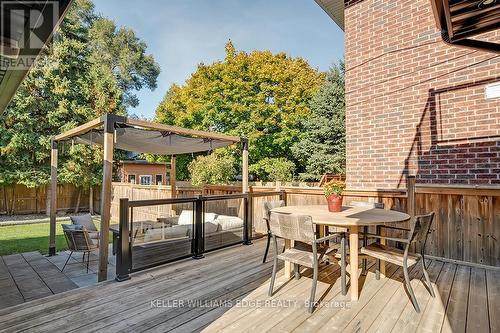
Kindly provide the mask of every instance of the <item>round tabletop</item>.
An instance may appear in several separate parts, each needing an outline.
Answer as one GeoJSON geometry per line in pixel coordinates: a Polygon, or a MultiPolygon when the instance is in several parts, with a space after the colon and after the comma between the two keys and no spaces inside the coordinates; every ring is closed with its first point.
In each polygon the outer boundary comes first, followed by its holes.
{"type": "Polygon", "coordinates": [[[341,212],[329,212],[327,206],[328,205],[311,205],[309,206],[285,206],[272,209],[271,212],[311,216],[313,223],[336,226],[361,226],[380,225],[386,223],[392,223],[405,222],[411,218],[408,214],[396,211],[377,208],[343,206],[341,212]]]}

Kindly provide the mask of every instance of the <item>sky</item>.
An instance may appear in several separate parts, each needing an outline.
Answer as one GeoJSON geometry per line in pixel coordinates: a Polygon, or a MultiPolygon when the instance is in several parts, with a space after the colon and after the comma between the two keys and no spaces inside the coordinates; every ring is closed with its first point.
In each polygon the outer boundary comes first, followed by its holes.
{"type": "Polygon", "coordinates": [[[195,70],[199,63],[209,64],[224,58],[224,46],[230,38],[236,49],[249,52],[255,50],[270,50],[274,52],[284,52],[293,57],[301,57],[307,60],[312,67],[325,71],[334,63],[343,58],[344,50],[344,33],[326,13],[312,0],[141,0],[94,0],[96,11],[106,17],[113,19],[118,26],[126,26],[134,29],[136,35],[148,45],[147,53],[152,54],[161,67],[161,72],[158,78],[158,86],[154,91],[143,89],[137,93],[140,103],[138,107],[127,111],[148,118],[154,117],[155,110],[170,86],[174,83],[182,85],[195,70]]]}

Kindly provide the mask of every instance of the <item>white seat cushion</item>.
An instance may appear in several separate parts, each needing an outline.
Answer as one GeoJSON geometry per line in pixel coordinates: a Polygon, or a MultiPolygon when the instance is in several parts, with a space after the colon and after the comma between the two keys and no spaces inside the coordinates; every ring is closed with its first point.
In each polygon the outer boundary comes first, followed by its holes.
{"type": "MultiPolygon", "coordinates": [[[[204,223],[204,231],[205,235],[212,234],[218,232],[220,227],[219,225],[214,223],[209,222],[205,222],[207,223],[204,223]]],[[[190,226],[187,226],[189,230],[188,235],[191,236],[192,236],[191,229],[192,229],[192,225],[188,225],[190,226]]]]}
{"type": "Polygon", "coordinates": [[[239,228],[243,227],[244,223],[244,221],[240,218],[236,216],[235,216],[218,215],[214,222],[215,223],[219,225],[221,230],[227,230],[239,228]]]}
{"type": "Polygon", "coordinates": [[[184,225],[178,225],[164,228],[152,229],[146,230],[144,238],[145,243],[146,242],[164,239],[173,239],[178,238],[187,237],[189,232],[190,226],[184,225]]]}
{"type": "Polygon", "coordinates": [[[219,229],[219,225],[211,222],[207,222],[205,223],[204,224],[204,228],[205,234],[210,234],[218,231],[219,229]]]}

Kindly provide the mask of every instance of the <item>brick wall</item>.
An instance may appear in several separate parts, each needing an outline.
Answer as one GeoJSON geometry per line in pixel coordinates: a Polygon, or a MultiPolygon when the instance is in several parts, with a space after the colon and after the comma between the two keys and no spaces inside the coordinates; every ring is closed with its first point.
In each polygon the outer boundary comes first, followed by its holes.
{"type": "MultiPolygon", "coordinates": [[[[346,0],[345,20],[346,60],[347,181],[350,188],[377,189],[404,187],[406,174],[416,174],[418,183],[500,185],[500,100],[485,100],[484,90],[485,84],[500,81],[500,55],[486,52],[450,46],[442,42],[436,27],[429,0],[346,0]]],[[[491,41],[500,41],[500,33],[496,32],[481,36],[491,41]]]]}

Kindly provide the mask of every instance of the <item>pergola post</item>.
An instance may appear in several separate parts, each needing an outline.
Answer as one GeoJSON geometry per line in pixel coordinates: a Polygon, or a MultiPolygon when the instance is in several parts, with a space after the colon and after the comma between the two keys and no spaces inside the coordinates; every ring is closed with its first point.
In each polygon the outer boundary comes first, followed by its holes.
{"type": "MultiPolygon", "coordinates": [[[[249,194],[244,200],[244,208],[245,222],[246,220],[243,240],[243,244],[248,245],[252,244],[251,240],[252,236],[252,215],[252,208],[253,204],[251,195],[249,194]]],[[[242,160],[242,193],[249,193],[248,178],[248,161],[249,157],[248,146],[248,138],[241,138],[242,160]]]]}
{"type": "Polygon", "coordinates": [[[56,224],[57,202],[57,176],[58,154],[58,142],[52,139],[51,144],[51,168],[50,172],[51,176],[50,197],[50,227],[49,244],[49,248],[48,255],[52,256],[56,254],[56,224]]]}
{"type": "Polygon", "coordinates": [[[114,130],[115,120],[114,115],[107,114],[104,121],[104,136],[103,175],[101,201],[101,216],[100,235],[99,258],[98,282],[107,280],[108,252],[108,246],[111,202],[112,178],[112,168],[114,144],[114,130]]]}
{"type": "Polygon", "coordinates": [[[248,184],[248,162],[249,158],[248,145],[248,139],[246,138],[241,138],[242,158],[242,192],[244,193],[248,193],[249,189],[248,184]]]}
{"type": "Polygon", "coordinates": [[[170,178],[171,194],[171,198],[175,198],[176,196],[176,155],[172,155],[171,157],[170,166],[170,178]]]}
{"type": "MultiPolygon", "coordinates": [[[[171,193],[170,197],[172,198],[176,198],[177,197],[176,184],[176,155],[172,155],[171,157],[170,166],[170,181],[171,193]]],[[[171,212],[172,216],[175,216],[176,212],[176,207],[172,203],[171,208],[171,212]]]]}

